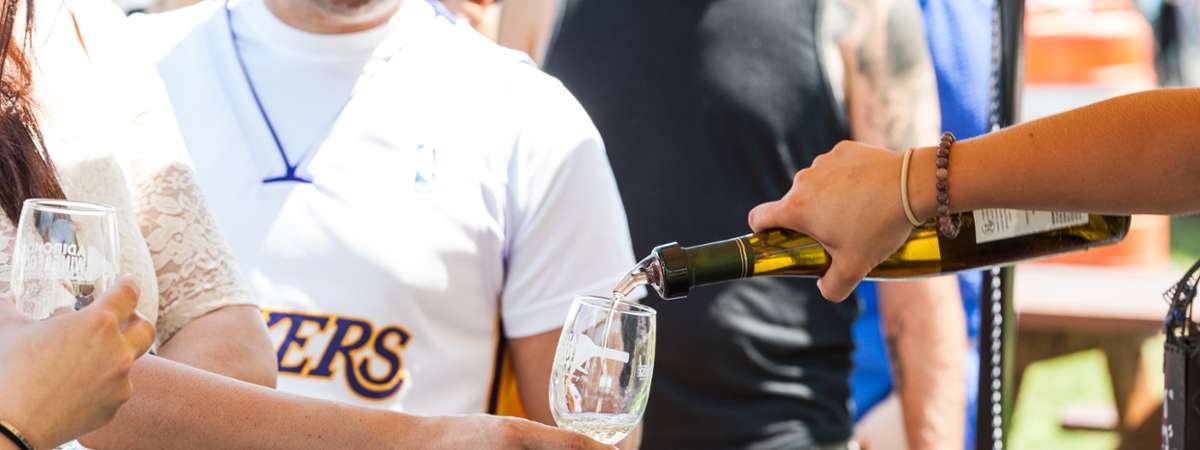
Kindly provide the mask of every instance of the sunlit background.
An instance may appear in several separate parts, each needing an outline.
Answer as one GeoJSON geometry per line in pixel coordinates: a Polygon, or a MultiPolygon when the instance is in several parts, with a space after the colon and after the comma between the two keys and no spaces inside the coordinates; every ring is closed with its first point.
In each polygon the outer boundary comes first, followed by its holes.
{"type": "MultiPolygon", "coordinates": [[[[1015,299],[1019,310],[1018,371],[1024,370],[1014,416],[1011,445],[1017,449],[1147,449],[1160,447],[1162,372],[1162,321],[1167,307],[1160,294],[1200,256],[1200,218],[1138,216],[1126,241],[1118,246],[1064,258],[1064,265],[1026,264],[1018,270],[1015,299]]],[[[1021,109],[1024,121],[1115,95],[1160,86],[1196,85],[1200,78],[1197,38],[1200,10],[1197,1],[1035,0],[1027,2],[1025,80],[1021,109]]]]}
{"type": "MultiPolygon", "coordinates": [[[[1014,296],[1019,311],[1018,370],[1020,383],[1010,443],[1014,449],[1146,449],[1159,447],[1162,374],[1162,339],[1159,331],[1167,307],[1160,295],[1188,265],[1200,258],[1200,217],[1138,216],[1125,242],[1113,247],[1020,266],[1014,296]]],[[[1200,0],[1029,0],[1026,7],[1024,86],[1020,109],[1024,121],[1117,95],[1160,86],[1200,86],[1200,0]]],[[[191,0],[114,0],[128,11],[163,11],[195,2],[191,0]]]]}

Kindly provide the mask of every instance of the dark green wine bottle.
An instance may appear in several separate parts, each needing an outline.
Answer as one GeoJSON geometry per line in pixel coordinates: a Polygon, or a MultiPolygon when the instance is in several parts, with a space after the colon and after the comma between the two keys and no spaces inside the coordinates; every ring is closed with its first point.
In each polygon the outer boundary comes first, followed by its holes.
{"type": "MultiPolygon", "coordinates": [[[[959,236],[949,239],[939,236],[933,220],[914,229],[906,242],[890,257],[868,274],[868,279],[888,279],[930,276],[1011,263],[1114,243],[1122,239],[1128,230],[1131,217],[1013,210],[981,210],[959,214],[962,226],[959,236]]],[[[686,248],[675,242],[658,246],[616,287],[617,294],[623,294],[642,284],[649,285],[665,299],[684,298],[693,287],[756,276],[793,276],[818,277],[824,274],[831,262],[830,256],[820,244],[804,234],[783,230],[772,230],[686,248]]]]}

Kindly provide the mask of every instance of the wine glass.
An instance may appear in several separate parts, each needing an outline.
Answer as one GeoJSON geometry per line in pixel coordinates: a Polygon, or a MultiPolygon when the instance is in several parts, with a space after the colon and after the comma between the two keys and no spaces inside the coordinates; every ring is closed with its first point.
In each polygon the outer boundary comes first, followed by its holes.
{"type": "Polygon", "coordinates": [[[559,427],[584,434],[602,443],[613,444],[619,442],[639,424],[647,403],[653,370],[656,333],[655,310],[637,303],[617,302],[608,298],[581,295],[574,300],[559,338],[551,375],[550,392],[551,413],[559,427]]]}
{"type": "MultiPolygon", "coordinates": [[[[24,202],[17,227],[10,276],[11,290],[20,311],[35,320],[41,320],[60,310],[69,308],[77,310],[91,303],[95,296],[109,288],[115,280],[119,262],[119,251],[114,208],[96,203],[49,199],[29,199],[24,202]]],[[[56,447],[60,450],[84,449],[76,440],[56,447]]]]}
{"type": "Polygon", "coordinates": [[[19,310],[33,319],[40,320],[63,308],[79,309],[91,303],[94,296],[108,289],[115,280],[119,262],[119,251],[114,208],[101,204],[77,201],[49,199],[31,199],[24,202],[17,228],[10,275],[11,289],[19,310]]]}

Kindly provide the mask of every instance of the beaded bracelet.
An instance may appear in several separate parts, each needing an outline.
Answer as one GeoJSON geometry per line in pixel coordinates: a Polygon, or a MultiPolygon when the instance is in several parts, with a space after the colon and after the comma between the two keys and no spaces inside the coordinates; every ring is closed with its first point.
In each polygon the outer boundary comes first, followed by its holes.
{"type": "Polygon", "coordinates": [[[20,450],[34,450],[34,448],[24,436],[12,425],[0,419],[0,436],[4,436],[13,442],[20,450]]]}
{"type": "Polygon", "coordinates": [[[938,232],[944,237],[950,239],[956,238],[960,231],[961,223],[958,217],[950,215],[949,200],[949,160],[951,148],[956,141],[955,136],[950,132],[945,132],[940,141],[937,152],[936,166],[937,214],[938,232]]]}

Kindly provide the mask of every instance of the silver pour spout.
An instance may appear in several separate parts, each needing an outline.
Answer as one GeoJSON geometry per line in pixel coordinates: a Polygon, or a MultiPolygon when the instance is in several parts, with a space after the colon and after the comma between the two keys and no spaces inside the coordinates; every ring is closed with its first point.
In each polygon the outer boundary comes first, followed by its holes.
{"type": "Polygon", "coordinates": [[[648,285],[657,290],[661,282],[661,268],[657,256],[652,254],[641,261],[628,273],[621,279],[613,290],[614,297],[624,297],[630,295],[639,287],[648,285]]]}

